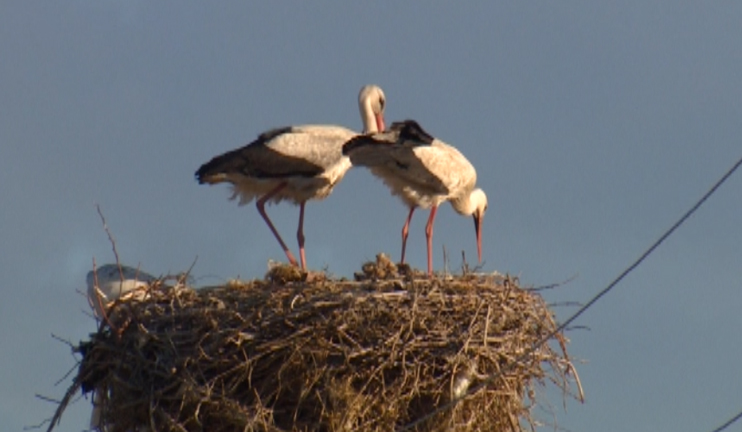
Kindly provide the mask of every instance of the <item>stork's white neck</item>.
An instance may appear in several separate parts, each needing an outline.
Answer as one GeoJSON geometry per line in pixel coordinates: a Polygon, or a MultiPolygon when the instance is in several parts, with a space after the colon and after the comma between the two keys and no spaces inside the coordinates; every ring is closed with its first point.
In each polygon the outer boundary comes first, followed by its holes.
{"type": "Polygon", "coordinates": [[[467,193],[462,196],[459,196],[450,200],[450,202],[455,211],[460,214],[465,216],[469,216],[473,214],[476,210],[476,205],[471,198],[471,193],[467,193]]]}
{"type": "Polygon", "coordinates": [[[450,200],[452,206],[456,212],[462,215],[467,216],[473,215],[479,210],[479,214],[483,214],[487,206],[487,198],[485,194],[482,190],[477,188],[464,193],[462,195],[455,197],[450,200]]]}
{"type": "Polygon", "coordinates": [[[359,101],[359,107],[361,116],[363,123],[363,133],[374,133],[379,132],[378,129],[370,98],[367,97],[359,101]]]}

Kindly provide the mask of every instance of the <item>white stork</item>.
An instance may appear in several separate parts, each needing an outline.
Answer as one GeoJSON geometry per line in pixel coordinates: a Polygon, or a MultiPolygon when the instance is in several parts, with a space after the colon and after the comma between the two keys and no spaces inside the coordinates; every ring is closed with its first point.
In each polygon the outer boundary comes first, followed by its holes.
{"type": "MultiPolygon", "coordinates": [[[[320,200],[327,197],[351,166],[349,159],[342,154],[342,145],[358,133],[346,128],[332,125],[302,125],[274,129],[261,134],[258,139],[243,147],[216,157],[199,168],[195,175],[200,184],[231,183],[233,190],[232,200],[239,196],[239,205],[244,205],[257,198],[256,207],[283,249],[290,263],[297,266],[297,261],[278,233],[265,211],[265,203],[269,201],[278,203],[283,200],[289,200],[300,206],[299,224],[297,234],[302,268],[306,268],[303,227],[305,201],[312,199],[320,200]]],[[[384,131],[384,113],[385,97],[383,91],[376,85],[367,85],[360,90],[358,102],[365,133],[384,131]]]]}
{"type": "Polygon", "coordinates": [[[97,268],[95,272],[88,272],[86,279],[88,289],[87,294],[88,301],[98,319],[103,317],[105,310],[112,305],[114,301],[120,298],[125,299],[129,298],[141,300],[145,298],[147,286],[158,278],[136,268],[123,265],[111,264],[106,264],[97,268]]]}
{"type": "Polygon", "coordinates": [[[357,136],[348,141],[343,148],[343,154],[349,156],[353,165],[366,166],[391,189],[392,194],[400,197],[410,210],[402,231],[402,245],[401,262],[404,263],[406,243],[410,222],[416,207],[432,208],[426,227],[428,275],[432,275],[432,247],[433,225],[438,206],[445,201],[449,201],[456,212],[466,216],[473,216],[476,234],[478,258],[481,264],[481,227],[483,218],[487,208],[487,197],[481,189],[476,188],[476,171],[470,162],[455,148],[433,137],[426,132],[413,120],[393,123],[388,131],[357,136]]]}

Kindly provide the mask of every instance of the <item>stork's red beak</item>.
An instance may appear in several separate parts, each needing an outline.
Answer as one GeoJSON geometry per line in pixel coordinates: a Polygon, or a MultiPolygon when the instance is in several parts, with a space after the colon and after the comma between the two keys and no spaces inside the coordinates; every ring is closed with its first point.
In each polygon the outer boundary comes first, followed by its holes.
{"type": "Polygon", "coordinates": [[[473,216],[477,243],[478,261],[481,265],[482,257],[482,244],[481,237],[482,229],[481,231],[482,218],[476,212],[473,216]]]}
{"type": "Polygon", "coordinates": [[[375,114],[375,115],[378,132],[384,132],[385,130],[385,125],[383,115],[383,113],[379,113],[375,114]]]}

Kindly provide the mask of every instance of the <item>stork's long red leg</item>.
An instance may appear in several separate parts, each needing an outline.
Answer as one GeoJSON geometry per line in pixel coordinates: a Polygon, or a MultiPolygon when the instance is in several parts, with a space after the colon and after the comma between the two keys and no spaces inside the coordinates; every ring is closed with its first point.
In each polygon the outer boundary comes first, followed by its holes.
{"type": "Polygon", "coordinates": [[[409,231],[409,227],[414,211],[416,207],[411,207],[405,224],[402,230],[402,247],[401,258],[400,263],[404,264],[405,260],[406,243],[409,231]]]}
{"type": "Polygon", "coordinates": [[[303,228],[304,216],[305,202],[300,202],[300,211],[299,224],[297,234],[297,238],[299,246],[300,252],[301,268],[306,270],[306,262],[304,244],[305,236],[304,238],[303,228]]]}
{"type": "Polygon", "coordinates": [[[427,249],[428,273],[431,277],[433,273],[432,268],[432,246],[433,226],[435,217],[437,210],[437,206],[432,206],[430,214],[426,227],[427,249]]]}
{"type": "Polygon", "coordinates": [[[264,207],[266,201],[286,187],[287,183],[283,182],[256,201],[256,207],[283,249],[290,263],[295,266],[298,266],[297,261],[284,242],[267,215],[264,207]]]}

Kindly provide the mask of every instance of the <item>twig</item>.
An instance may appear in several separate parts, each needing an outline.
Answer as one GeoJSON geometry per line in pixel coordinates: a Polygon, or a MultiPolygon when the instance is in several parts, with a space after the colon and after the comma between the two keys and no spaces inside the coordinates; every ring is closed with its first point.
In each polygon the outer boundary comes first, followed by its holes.
{"type": "Polygon", "coordinates": [[[96,204],[96,208],[99,215],[103,224],[103,227],[109,238],[119,271],[122,284],[124,279],[122,266],[119,257],[116,246],[115,240],[108,227],[106,220],[101,211],[99,204],[96,204]]]}
{"type": "Polygon", "coordinates": [[[449,271],[449,267],[448,266],[449,264],[447,255],[447,251],[445,245],[445,244],[442,245],[443,251],[444,271],[444,277],[448,275],[449,271]]]}
{"type": "Polygon", "coordinates": [[[36,394],[35,397],[46,402],[52,402],[50,403],[60,404],[61,402],[60,400],[54,399],[50,397],[45,396],[40,394],[36,394]]]}
{"type": "Polygon", "coordinates": [[[54,386],[58,385],[67,378],[75,371],[77,370],[80,363],[79,360],[75,365],[70,368],[66,374],[56,382],[55,382],[54,386]]]}
{"type": "Polygon", "coordinates": [[[540,291],[553,289],[569,283],[575,280],[579,275],[579,273],[575,273],[574,275],[563,281],[547,285],[536,287],[528,288],[524,288],[524,290],[534,292],[538,292],[540,291]]]}
{"type": "Polygon", "coordinates": [[[41,429],[43,426],[51,421],[51,418],[47,418],[49,419],[46,419],[40,423],[36,425],[26,426],[23,427],[23,430],[34,430],[41,429]]]}
{"type": "Polygon", "coordinates": [[[181,281],[179,282],[184,285],[185,285],[189,277],[192,270],[195,266],[197,262],[198,258],[198,256],[197,255],[191,265],[183,276],[181,281]]]}
{"type": "Polygon", "coordinates": [[[68,346],[74,351],[76,347],[75,346],[73,343],[67,340],[55,335],[53,332],[50,336],[54,339],[58,341],[63,343],[68,346]]]}

